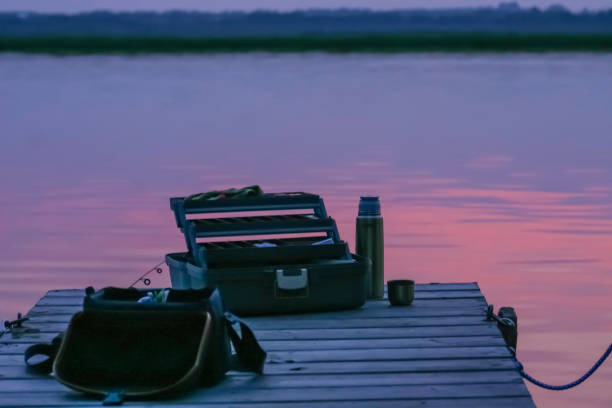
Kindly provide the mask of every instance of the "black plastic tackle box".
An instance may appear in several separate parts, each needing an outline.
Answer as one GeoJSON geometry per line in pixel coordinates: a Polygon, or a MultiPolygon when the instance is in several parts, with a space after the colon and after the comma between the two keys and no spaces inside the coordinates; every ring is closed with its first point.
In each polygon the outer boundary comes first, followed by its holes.
{"type": "Polygon", "coordinates": [[[362,306],[366,298],[365,278],[370,266],[370,260],[350,253],[347,243],[340,239],[335,221],[327,215],[322,199],[316,194],[298,192],[294,193],[261,194],[253,196],[219,199],[207,199],[171,198],[170,202],[178,226],[185,235],[188,252],[166,255],[167,262],[170,267],[173,286],[182,285],[185,290],[217,286],[221,292],[227,308],[238,315],[251,315],[308,312],[344,309],[362,306]],[[247,213],[237,217],[219,216],[230,212],[247,213]],[[244,239],[251,237],[260,239],[244,239]]]}

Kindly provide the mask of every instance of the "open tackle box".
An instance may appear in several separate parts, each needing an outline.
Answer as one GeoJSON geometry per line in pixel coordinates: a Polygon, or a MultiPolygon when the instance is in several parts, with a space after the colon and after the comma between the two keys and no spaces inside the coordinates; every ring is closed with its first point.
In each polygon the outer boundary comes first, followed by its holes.
{"type": "Polygon", "coordinates": [[[248,315],[336,310],[361,306],[366,298],[365,276],[370,266],[370,260],[350,253],[346,242],[341,240],[334,219],[327,215],[323,201],[318,195],[300,192],[294,192],[208,200],[177,197],[170,199],[170,206],[174,213],[177,226],[184,233],[188,253],[167,254],[166,261],[170,267],[173,287],[198,289],[211,286],[219,287],[228,309],[239,315],[248,315]],[[256,213],[256,215],[230,217],[225,214],[232,213],[256,213]],[[260,239],[244,239],[252,236],[260,239]],[[258,211],[267,213],[259,216],[258,211]]]}

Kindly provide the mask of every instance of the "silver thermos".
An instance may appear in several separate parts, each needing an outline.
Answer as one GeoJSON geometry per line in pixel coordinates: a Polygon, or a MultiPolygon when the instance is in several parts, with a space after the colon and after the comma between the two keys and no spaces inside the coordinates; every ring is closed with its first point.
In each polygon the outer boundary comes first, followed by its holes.
{"type": "Polygon", "coordinates": [[[380,299],[384,297],[384,250],[383,227],[383,219],[381,214],[379,197],[375,196],[360,197],[358,214],[356,221],[356,254],[372,259],[372,268],[366,279],[367,294],[369,298],[376,298],[380,299]]]}

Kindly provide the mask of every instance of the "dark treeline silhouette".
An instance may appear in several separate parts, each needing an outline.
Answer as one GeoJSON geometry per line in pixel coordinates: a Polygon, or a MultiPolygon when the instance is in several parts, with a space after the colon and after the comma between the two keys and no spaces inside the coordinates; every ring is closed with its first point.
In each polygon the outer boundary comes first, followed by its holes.
{"type": "Polygon", "coordinates": [[[290,12],[278,12],[270,11],[214,13],[175,11],[161,13],[149,12],[115,12],[102,11],[74,14],[44,14],[24,12],[14,12],[0,13],[0,36],[7,37],[72,36],[137,37],[235,37],[258,36],[318,36],[413,33],[468,32],[518,33],[612,33],[612,9],[606,11],[573,13],[560,6],[554,6],[544,10],[536,8],[524,9],[513,3],[504,3],[497,7],[463,9],[375,11],[346,9],[330,10],[309,10],[290,12]]]}

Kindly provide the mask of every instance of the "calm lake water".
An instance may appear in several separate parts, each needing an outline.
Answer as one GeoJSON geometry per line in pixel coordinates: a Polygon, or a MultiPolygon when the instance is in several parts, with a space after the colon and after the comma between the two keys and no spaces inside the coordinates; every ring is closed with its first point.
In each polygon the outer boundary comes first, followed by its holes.
{"type": "MultiPolygon", "coordinates": [[[[505,55],[411,54],[399,55],[246,54],[240,55],[123,57],[119,56],[64,57],[0,55],[0,319],[28,310],[48,289],[129,284],[149,267],[162,260],[165,253],[184,250],[184,242],[175,225],[167,202],[170,196],[259,183],[265,191],[309,191],[322,195],[344,238],[354,250],[354,222],[359,195],[380,194],[385,223],[386,279],[405,277],[421,282],[477,281],[490,304],[515,306],[519,316],[519,357],[533,376],[552,383],[566,383],[583,374],[612,342],[612,55],[505,55]]],[[[558,393],[530,388],[539,407],[609,407],[611,402],[612,361],[608,361],[592,378],[575,390],[558,393]]],[[[155,287],[169,284],[166,274],[152,277],[155,287]]]]}

